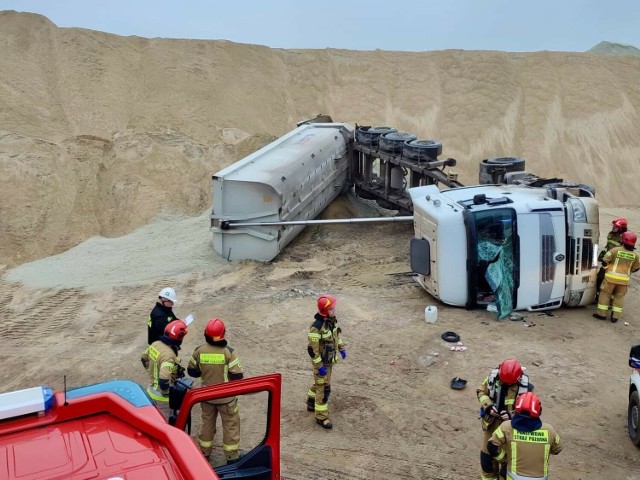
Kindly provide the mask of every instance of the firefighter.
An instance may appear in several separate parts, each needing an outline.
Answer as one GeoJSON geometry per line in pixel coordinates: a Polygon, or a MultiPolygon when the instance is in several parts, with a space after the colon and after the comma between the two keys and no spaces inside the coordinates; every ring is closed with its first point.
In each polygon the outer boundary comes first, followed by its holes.
{"type": "MultiPolygon", "coordinates": [[[[619,217],[614,219],[612,222],[612,227],[607,236],[607,242],[604,250],[601,251],[597,260],[601,261],[606,253],[610,250],[615,247],[621,246],[621,235],[627,231],[628,222],[626,218],[619,217]]],[[[606,269],[602,266],[599,270],[597,275],[596,290],[599,293],[602,282],[604,278],[606,269]]]]}
{"type": "Polygon", "coordinates": [[[542,407],[541,403],[536,394],[529,392],[517,397],[514,417],[509,421],[503,422],[494,432],[487,446],[489,453],[499,462],[506,462],[506,478],[516,480],[523,480],[527,479],[544,480],[549,479],[548,472],[549,454],[556,455],[562,451],[563,446],[559,437],[554,428],[549,424],[542,422],[540,418],[542,407]]]}
{"type": "Polygon", "coordinates": [[[310,357],[314,374],[314,382],[307,394],[307,410],[315,413],[316,423],[326,429],[332,429],[332,423],[329,419],[328,402],[331,391],[331,377],[333,365],[338,361],[339,356],[344,360],[348,354],[341,336],[341,329],[338,325],[335,315],[335,308],[337,301],[333,296],[323,295],[317,299],[318,312],[316,313],[308,334],[308,353],[310,357]]]}
{"type": "Polygon", "coordinates": [[[180,359],[178,355],[183,340],[187,333],[187,325],[180,320],[174,320],[165,327],[163,335],[157,340],[147,347],[142,356],[141,361],[149,375],[149,385],[146,392],[156,403],[159,409],[168,421],[171,414],[169,406],[169,392],[176,379],[184,377],[184,369],[180,364],[180,359]]]}
{"type": "MultiPolygon", "coordinates": [[[[201,379],[203,386],[214,385],[243,378],[243,371],[237,354],[233,348],[229,346],[225,337],[226,329],[224,322],[219,318],[212,318],[207,324],[204,331],[204,336],[206,343],[196,348],[189,362],[187,370],[189,375],[201,379]]],[[[199,436],[197,441],[204,456],[209,458],[213,449],[217,417],[219,412],[222,421],[223,439],[223,450],[228,465],[237,462],[240,457],[239,445],[240,441],[240,421],[238,401],[236,397],[226,397],[201,403],[202,417],[202,424],[199,436]]]]}
{"type": "Polygon", "coordinates": [[[148,323],[148,344],[150,345],[159,339],[158,338],[164,334],[165,327],[172,321],[177,319],[177,318],[172,309],[172,308],[177,301],[177,297],[174,289],[169,287],[163,289],[159,292],[157,301],[149,316],[148,323]]]}
{"type": "Polygon", "coordinates": [[[640,269],[640,258],[637,252],[635,252],[635,247],[637,240],[637,235],[630,231],[625,231],[621,237],[622,246],[614,247],[603,256],[602,263],[606,270],[603,282],[601,287],[597,305],[597,312],[592,315],[599,320],[606,320],[611,300],[611,322],[616,323],[621,316],[623,309],[624,297],[627,291],[631,273],[635,272],[640,269]]]}
{"type": "Polygon", "coordinates": [[[521,364],[516,359],[505,359],[498,367],[493,369],[477,390],[477,395],[480,406],[480,416],[482,424],[483,436],[480,458],[482,480],[498,480],[500,465],[492,458],[487,449],[487,443],[502,421],[510,419],[514,410],[515,402],[517,396],[533,390],[533,386],[529,381],[528,376],[524,374],[521,364]]]}

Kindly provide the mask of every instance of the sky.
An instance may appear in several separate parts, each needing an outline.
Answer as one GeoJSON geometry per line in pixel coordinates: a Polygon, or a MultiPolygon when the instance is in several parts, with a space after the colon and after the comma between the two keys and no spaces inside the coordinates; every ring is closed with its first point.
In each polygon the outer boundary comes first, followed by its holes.
{"type": "Polygon", "coordinates": [[[605,40],[640,47],[640,0],[438,0],[367,0],[225,0],[0,0],[0,10],[15,10],[42,14],[61,27],[78,27],[128,36],[201,39],[220,39],[279,48],[319,49],[330,48],[361,50],[427,51],[453,49],[521,52],[542,51],[585,51],[605,40]]]}

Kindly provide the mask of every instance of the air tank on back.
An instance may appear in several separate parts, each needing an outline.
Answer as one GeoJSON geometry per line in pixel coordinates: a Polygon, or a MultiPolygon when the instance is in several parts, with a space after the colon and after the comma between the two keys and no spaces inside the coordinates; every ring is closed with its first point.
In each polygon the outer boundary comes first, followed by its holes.
{"type": "Polygon", "coordinates": [[[525,172],[525,159],[518,157],[492,157],[494,158],[485,159],[480,162],[479,177],[479,184],[498,184],[505,183],[505,174],[513,172],[525,172]]]}

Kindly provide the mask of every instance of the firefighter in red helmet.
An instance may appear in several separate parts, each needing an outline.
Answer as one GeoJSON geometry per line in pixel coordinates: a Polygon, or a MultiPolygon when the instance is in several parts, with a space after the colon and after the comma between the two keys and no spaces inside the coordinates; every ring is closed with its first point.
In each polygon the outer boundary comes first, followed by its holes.
{"type": "Polygon", "coordinates": [[[316,313],[308,334],[308,353],[310,357],[314,374],[314,382],[307,394],[307,410],[315,413],[316,423],[326,429],[332,429],[332,424],[329,419],[328,402],[331,391],[331,377],[333,365],[338,362],[338,358],[346,359],[347,351],[341,337],[341,329],[338,325],[335,315],[335,308],[337,301],[332,295],[323,295],[317,299],[318,312],[316,313]]]}
{"type": "Polygon", "coordinates": [[[494,460],[487,450],[487,443],[502,421],[511,418],[514,410],[516,397],[533,390],[533,386],[529,381],[528,376],[523,373],[523,367],[516,359],[506,359],[485,378],[477,391],[477,397],[480,404],[480,416],[482,424],[483,436],[480,455],[481,473],[481,480],[498,480],[500,467],[499,463],[494,460]]]}
{"type": "Polygon", "coordinates": [[[148,373],[149,377],[148,395],[155,401],[158,408],[168,421],[171,412],[169,405],[169,392],[176,379],[184,376],[184,369],[180,364],[180,359],[178,355],[183,340],[187,333],[187,326],[182,320],[173,320],[164,328],[164,333],[145,350],[140,360],[148,373]]]}
{"type": "Polygon", "coordinates": [[[487,445],[487,449],[492,457],[506,466],[505,472],[506,478],[523,480],[530,479],[549,479],[548,471],[549,455],[557,455],[562,451],[563,445],[558,434],[550,424],[544,423],[540,418],[542,407],[540,400],[532,391],[518,396],[515,406],[515,413],[511,419],[502,423],[494,432],[487,445]]]}
{"type": "MultiPolygon", "coordinates": [[[[220,318],[212,318],[207,324],[204,331],[204,335],[206,343],[196,348],[189,362],[187,371],[190,376],[200,378],[204,387],[243,378],[243,371],[236,351],[226,341],[226,326],[220,318]]],[[[204,456],[209,459],[213,449],[217,417],[220,413],[223,433],[222,446],[228,464],[235,463],[240,457],[240,418],[237,397],[227,397],[202,403],[202,425],[197,441],[204,456]]]]}
{"type": "Polygon", "coordinates": [[[635,250],[637,239],[636,234],[630,231],[625,231],[621,237],[621,246],[615,247],[608,251],[604,256],[601,262],[606,271],[604,277],[600,290],[597,303],[597,312],[592,315],[597,319],[606,320],[609,309],[611,309],[611,322],[614,323],[620,318],[623,310],[624,298],[627,292],[631,274],[640,269],[640,257],[635,250]]]}
{"type": "MultiPolygon", "coordinates": [[[[627,231],[628,225],[627,218],[619,217],[613,220],[611,230],[607,236],[607,242],[605,248],[600,253],[598,257],[598,261],[602,261],[605,254],[613,248],[621,246],[621,236],[627,231]]],[[[602,267],[598,270],[596,285],[596,292],[599,293],[603,279],[604,279],[606,268],[602,267]]]]}

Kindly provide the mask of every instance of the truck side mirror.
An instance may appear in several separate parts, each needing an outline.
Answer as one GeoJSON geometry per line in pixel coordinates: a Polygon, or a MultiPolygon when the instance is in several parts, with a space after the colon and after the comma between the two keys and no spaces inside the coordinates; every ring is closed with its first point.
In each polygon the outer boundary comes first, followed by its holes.
{"type": "Polygon", "coordinates": [[[424,239],[413,238],[410,242],[410,264],[413,272],[426,276],[430,276],[430,246],[428,240],[424,239]]]}

